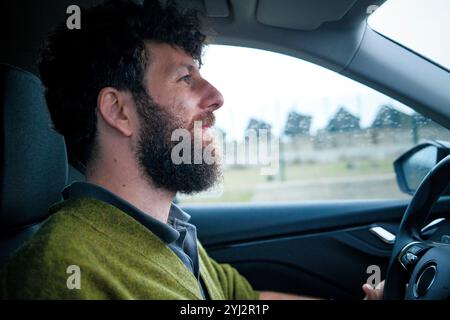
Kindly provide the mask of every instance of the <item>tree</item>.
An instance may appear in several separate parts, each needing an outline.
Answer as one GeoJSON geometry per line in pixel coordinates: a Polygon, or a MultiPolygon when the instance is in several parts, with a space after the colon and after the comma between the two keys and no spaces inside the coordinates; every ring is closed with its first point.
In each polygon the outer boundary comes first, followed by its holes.
{"type": "Polygon", "coordinates": [[[312,117],[310,116],[300,114],[292,110],[288,115],[284,130],[284,135],[293,137],[300,135],[309,135],[312,119],[312,117]]]}
{"type": "Polygon", "coordinates": [[[327,131],[332,133],[339,132],[347,132],[351,131],[360,130],[360,118],[347,111],[345,107],[341,106],[339,110],[329,122],[326,128],[327,131]]]}

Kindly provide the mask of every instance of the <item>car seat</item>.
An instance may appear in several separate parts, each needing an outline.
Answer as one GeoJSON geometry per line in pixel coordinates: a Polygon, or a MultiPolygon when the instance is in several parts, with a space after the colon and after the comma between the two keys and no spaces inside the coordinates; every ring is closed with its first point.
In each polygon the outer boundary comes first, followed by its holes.
{"type": "Polygon", "coordinates": [[[50,205],[61,200],[61,191],[67,182],[68,165],[64,138],[53,130],[49,113],[44,98],[44,90],[40,80],[31,73],[9,65],[0,64],[0,96],[1,154],[0,209],[0,266],[26,241],[36,232],[42,223],[49,216],[48,209],[50,205]]]}

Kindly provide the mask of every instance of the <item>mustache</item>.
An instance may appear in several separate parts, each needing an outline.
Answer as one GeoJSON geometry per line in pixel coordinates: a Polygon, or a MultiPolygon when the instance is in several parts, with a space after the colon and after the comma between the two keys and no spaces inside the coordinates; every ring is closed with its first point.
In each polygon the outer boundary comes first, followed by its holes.
{"type": "Polygon", "coordinates": [[[214,114],[212,113],[214,112],[208,112],[198,117],[192,121],[192,123],[190,127],[190,129],[192,129],[194,128],[194,124],[196,121],[200,121],[202,124],[202,126],[207,126],[212,127],[215,125],[216,119],[214,114]]]}

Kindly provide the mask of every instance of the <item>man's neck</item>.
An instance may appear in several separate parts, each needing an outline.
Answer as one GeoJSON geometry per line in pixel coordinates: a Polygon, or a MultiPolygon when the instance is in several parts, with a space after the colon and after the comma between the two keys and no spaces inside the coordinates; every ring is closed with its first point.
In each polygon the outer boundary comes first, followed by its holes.
{"type": "Polygon", "coordinates": [[[145,213],[162,222],[167,223],[169,213],[173,197],[175,196],[175,193],[163,189],[157,188],[150,183],[143,175],[138,172],[130,172],[130,170],[121,171],[117,170],[114,170],[115,175],[110,173],[104,174],[97,172],[94,174],[87,174],[86,181],[100,186],[106,189],[130,203],[145,213]]]}

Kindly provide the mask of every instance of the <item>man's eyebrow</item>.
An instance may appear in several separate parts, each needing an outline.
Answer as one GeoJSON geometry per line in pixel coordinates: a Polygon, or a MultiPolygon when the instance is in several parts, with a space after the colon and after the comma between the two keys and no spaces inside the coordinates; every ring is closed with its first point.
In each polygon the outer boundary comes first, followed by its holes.
{"type": "Polygon", "coordinates": [[[185,64],[187,63],[179,65],[176,69],[176,71],[179,71],[181,69],[187,68],[189,72],[197,71],[198,70],[198,66],[197,66],[190,64],[185,64]]]}

